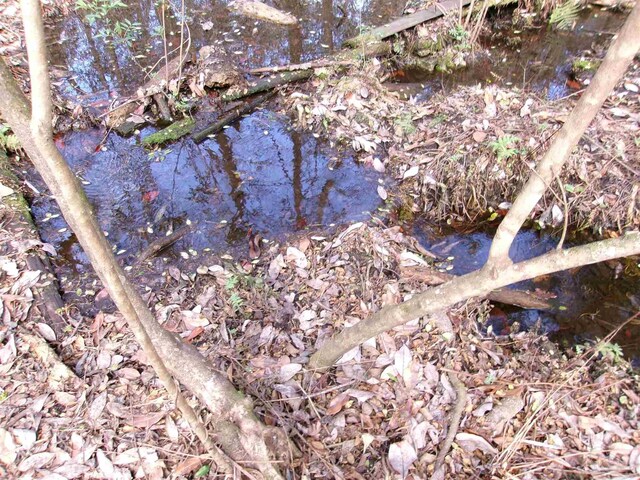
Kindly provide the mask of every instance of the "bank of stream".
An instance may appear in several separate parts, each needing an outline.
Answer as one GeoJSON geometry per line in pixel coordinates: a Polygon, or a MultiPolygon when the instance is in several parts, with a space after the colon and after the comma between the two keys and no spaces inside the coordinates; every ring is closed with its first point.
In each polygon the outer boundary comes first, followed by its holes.
{"type": "MultiPolygon", "coordinates": [[[[298,130],[281,110],[278,100],[274,100],[199,145],[187,138],[153,150],[143,148],[140,141],[157,129],[145,126],[127,138],[99,129],[71,132],[57,137],[57,145],[81,180],[120,261],[131,268],[147,245],[190,224],[192,231],[148,263],[159,276],[170,265],[206,265],[211,256],[251,260],[268,241],[284,240],[288,234],[308,230],[319,236],[336,226],[376,217],[388,222],[387,208],[378,187],[393,192],[397,180],[358,162],[353,154],[320,135],[298,130]]],[[[608,12],[582,14],[575,30],[568,32],[539,28],[516,32],[499,28],[481,39],[482,48],[468,68],[445,74],[428,74],[409,69],[396,70],[387,86],[420,102],[427,102],[436,91],[451,91],[461,85],[488,84],[517,85],[530,94],[556,101],[575,92],[573,60],[585,51],[600,52],[625,17],[608,12]]],[[[291,7],[295,15],[305,19],[304,27],[271,26],[232,15],[225,8],[214,12],[196,2],[187,9],[193,14],[191,36],[194,47],[218,43],[224,46],[245,69],[306,61],[337,50],[344,39],[357,33],[361,25],[378,25],[400,14],[405,2],[379,2],[363,7],[357,2],[347,2],[337,10],[328,2],[291,7]]],[[[51,47],[62,94],[88,108],[103,109],[113,96],[126,94],[144,81],[143,67],[159,55],[163,40],[156,34],[161,19],[156,9],[139,4],[131,6],[133,17],[142,25],[141,36],[129,46],[102,42],[78,15],[67,16],[52,33],[51,47]]],[[[507,331],[515,320],[524,328],[538,327],[572,343],[602,336],[629,317],[639,303],[640,278],[631,276],[635,270],[611,266],[591,267],[526,284],[555,296],[552,313],[495,308],[490,319],[497,333],[507,331]]],[[[31,206],[44,240],[54,245],[59,254],[56,261],[70,300],[80,302],[93,292],[89,263],[48,195],[36,195],[31,206]]],[[[418,223],[414,231],[425,247],[438,255],[443,268],[463,274],[482,265],[491,238],[488,233],[457,233],[418,223]]],[[[558,241],[553,235],[531,231],[518,236],[516,260],[550,250],[558,241]]],[[[638,325],[627,325],[616,339],[632,357],[640,351],[638,325]]],[[[179,26],[168,16],[169,47],[179,43],[179,26]]]]}

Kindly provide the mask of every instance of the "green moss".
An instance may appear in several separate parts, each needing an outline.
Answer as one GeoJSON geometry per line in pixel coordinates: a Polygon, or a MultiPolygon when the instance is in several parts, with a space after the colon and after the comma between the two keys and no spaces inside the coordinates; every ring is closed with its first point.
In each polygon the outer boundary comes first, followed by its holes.
{"type": "Polygon", "coordinates": [[[190,133],[195,124],[195,120],[189,117],[172,124],[164,129],[150,135],[142,140],[142,146],[149,147],[163,144],[167,142],[176,140],[190,133]]]}
{"type": "Polygon", "coordinates": [[[19,190],[19,181],[13,172],[9,163],[9,160],[4,149],[0,148],[0,183],[13,189],[15,193],[2,198],[2,203],[14,212],[18,214],[18,218],[28,223],[35,228],[35,224],[31,215],[31,211],[28,203],[19,190]]]}

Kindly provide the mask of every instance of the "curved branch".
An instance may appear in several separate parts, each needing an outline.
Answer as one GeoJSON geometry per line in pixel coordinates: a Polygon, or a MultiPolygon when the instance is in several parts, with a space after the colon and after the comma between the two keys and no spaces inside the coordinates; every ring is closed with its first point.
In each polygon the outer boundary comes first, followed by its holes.
{"type": "Polygon", "coordinates": [[[345,353],[370,338],[414,319],[449,307],[456,303],[475,297],[484,297],[491,291],[517,282],[560,271],[622,257],[640,254],[640,233],[634,232],[619,238],[604,240],[560,251],[555,250],[532,259],[507,266],[501,270],[499,276],[495,277],[493,269],[487,266],[416,295],[406,302],[386,307],[376,313],[369,318],[343,330],[328,341],[311,357],[309,367],[315,369],[328,368],[345,353]]]}

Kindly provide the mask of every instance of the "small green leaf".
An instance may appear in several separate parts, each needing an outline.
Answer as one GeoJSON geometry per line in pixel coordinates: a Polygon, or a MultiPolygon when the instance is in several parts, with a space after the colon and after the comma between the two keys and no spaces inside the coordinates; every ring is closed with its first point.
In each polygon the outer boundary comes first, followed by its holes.
{"type": "Polygon", "coordinates": [[[495,213],[492,213],[488,220],[489,222],[490,220],[490,222],[494,220],[498,217],[498,213],[497,212],[493,212],[495,213]]]}
{"type": "Polygon", "coordinates": [[[206,476],[210,472],[210,468],[211,469],[209,465],[204,465],[194,474],[195,478],[198,478],[206,476]]]}

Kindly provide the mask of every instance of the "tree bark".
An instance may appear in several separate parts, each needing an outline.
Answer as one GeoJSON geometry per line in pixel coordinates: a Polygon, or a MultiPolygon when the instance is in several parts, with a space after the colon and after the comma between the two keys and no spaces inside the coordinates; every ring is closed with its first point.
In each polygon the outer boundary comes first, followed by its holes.
{"type": "Polygon", "coordinates": [[[175,336],[160,327],[153,315],[116,261],[77,179],[71,171],[53,142],[51,124],[52,107],[43,28],[40,16],[39,0],[23,0],[22,7],[30,69],[33,106],[31,115],[27,102],[4,62],[0,62],[0,90],[5,91],[0,100],[0,111],[21,141],[23,147],[44,179],[59,204],[64,217],[76,235],[98,275],[144,349],[149,361],[167,390],[195,432],[221,466],[230,464],[212,448],[211,440],[194,412],[181,394],[168,370],[180,381],[195,393],[219,420],[216,426],[215,440],[237,462],[247,461],[252,468],[258,468],[265,478],[283,478],[271,463],[270,451],[265,442],[279,434],[258,421],[254,416],[251,402],[234,388],[223,375],[215,371],[193,346],[184,344],[175,336]],[[158,351],[163,351],[164,358],[160,358],[158,351]]]}

